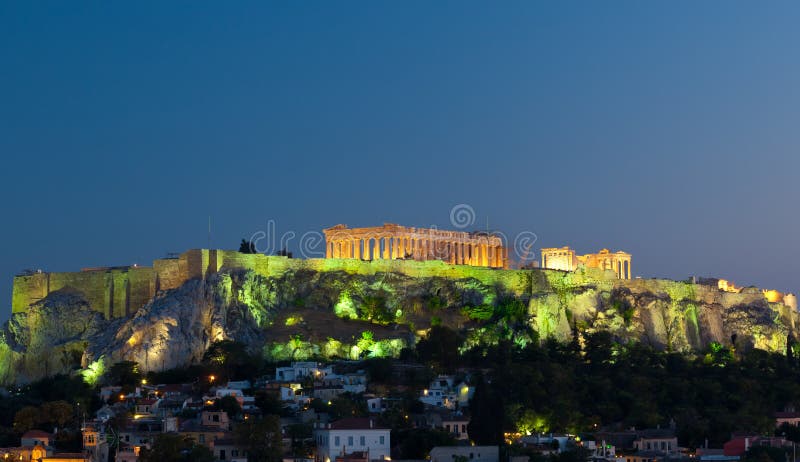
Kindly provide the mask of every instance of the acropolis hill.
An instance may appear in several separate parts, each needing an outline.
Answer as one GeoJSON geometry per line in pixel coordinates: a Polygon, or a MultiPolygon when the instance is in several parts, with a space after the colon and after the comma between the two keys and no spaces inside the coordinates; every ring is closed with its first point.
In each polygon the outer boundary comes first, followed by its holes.
{"type": "Polygon", "coordinates": [[[700,351],[713,342],[736,347],[781,351],[797,336],[798,316],[794,295],[736,286],[723,280],[630,279],[630,253],[602,251],[584,259],[565,253],[567,248],[547,249],[552,264],[577,263],[570,271],[544,268],[508,269],[507,250],[488,233],[435,232],[391,225],[393,233],[375,234],[387,226],[374,228],[333,227],[326,230],[326,254],[329,258],[297,259],[225,250],[194,249],[173,258],[155,260],[152,266],[92,268],[70,273],[33,272],[15,277],[11,315],[0,340],[0,382],[24,381],[61,371],[132,359],[148,370],[183,366],[198,361],[211,341],[232,338],[272,359],[343,358],[396,355],[439,323],[452,328],[464,335],[464,348],[494,344],[505,339],[521,345],[550,338],[568,342],[575,336],[605,330],[620,342],[637,341],[670,351],[700,351]]]}

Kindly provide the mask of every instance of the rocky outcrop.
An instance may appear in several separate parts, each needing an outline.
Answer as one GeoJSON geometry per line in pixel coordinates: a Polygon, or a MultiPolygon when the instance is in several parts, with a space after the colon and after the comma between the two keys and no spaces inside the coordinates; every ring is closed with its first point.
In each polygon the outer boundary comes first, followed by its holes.
{"type": "Polygon", "coordinates": [[[703,350],[712,342],[744,348],[759,348],[781,352],[790,333],[794,333],[797,313],[782,304],[769,303],[758,290],[734,294],[713,287],[666,280],[619,280],[590,272],[535,271],[527,275],[530,290],[509,290],[501,284],[488,284],[475,278],[417,277],[396,273],[352,274],[342,271],[290,270],[277,277],[266,277],[249,270],[231,270],[188,281],[179,287],[158,294],[131,317],[108,321],[91,308],[80,292],[60,290],[31,305],[26,312],[16,313],[4,327],[0,341],[0,381],[24,381],[101,362],[136,361],[144,370],[162,370],[199,362],[210,342],[229,338],[245,343],[252,352],[278,359],[299,359],[316,356],[351,358],[394,354],[414,341],[415,335],[438,323],[467,332],[467,347],[509,339],[519,344],[550,337],[565,341],[572,339],[575,332],[607,331],[620,341],[638,340],[669,351],[703,350]]]}
{"type": "Polygon", "coordinates": [[[91,309],[85,299],[80,293],[66,289],[51,293],[49,296],[31,305],[27,312],[15,313],[2,329],[0,343],[0,381],[7,383],[13,381],[24,381],[68,370],[80,364],[80,356],[92,338],[108,325],[100,314],[91,309]]]}

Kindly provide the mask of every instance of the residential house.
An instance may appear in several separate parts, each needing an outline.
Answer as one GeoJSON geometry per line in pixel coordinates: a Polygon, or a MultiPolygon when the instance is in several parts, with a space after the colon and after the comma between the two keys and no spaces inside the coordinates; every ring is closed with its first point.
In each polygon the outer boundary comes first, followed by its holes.
{"type": "Polygon", "coordinates": [[[734,434],[730,440],[723,444],[723,452],[725,456],[736,456],[740,457],[746,453],[751,447],[756,446],[779,447],[791,446],[792,443],[787,440],[783,437],[776,437],[762,436],[754,434],[734,434]]]}
{"type": "Polygon", "coordinates": [[[309,377],[314,379],[318,379],[333,374],[332,366],[321,366],[316,362],[294,362],[289,366],[276,368],[275,381],[294,381],[309,377]]]}
{"type": "Polygon", "coordinates": [[[155,413],[156,408],[158,400],[146,398],[137,400],[135,407],[135,415],[150,415],[155,413]]]}
{"type": "Polygon", "coordinates": [[[442,415],[441,428],[452,435],[457,440],[463,440],[465,441],[469,439],[467,429],[467,427],[470,421],[469,417],[459,412],[449,412],[449,413],[442,415]]]}
{"type": "Polygon", "coordinates": [[[776,427],[778,427],[785,423],[796,426],[800,423],[800,412],[790,411],[783,412],[777,412],[774,414],[776,427]]]}
{"type": "Polygon", "coordinates": [[[247,462],[246,451],[235,443],[234,438],[215,439],[211,445],[211,449],[216,459],[220,461],[233,462],[247,462]]]}
{"type": "Polygon", "coordinates": [[[365,392],[368,381],[366,372],[362,370],[360,371],[338,375],[342,386],[346,392],[357,394],[365,392]]]}
{"type": "Polygon", "coordinates": [[[313,396],[315,399],[319,399],[325,402],[332,400],[344,393],[345,393],[345,388],[341,385],[341,381],[337,379],[331,380],[317,381],[314,383],[313,396]]]}
{"type": "Polygon", "coordinates": [[[430,386],[422,391],[419,400],[425,404],[450,409],[464,408],[468,406],[469,401],[474,393],[474,387],[471,387],[462,382],[455,384],[453,376],[439,376],[431,382],[430,386]]]}
{"type": "Polygon", "coordinates": [[[210,448],[214,440],[230,438],[231,432],[225,427],[230,425],[226,416],[223,420],[219,414],[226,414],[222,411],[217,412],[203,411],[200,417],[182,422],[181,422],[178,433],[183,436],[191,439],[198,444],[204,445],[210,448]],[[216,415],[218,421],[213,421],[216,415]]]}
{"type": "Polygon", "coordinates": [[[314,430],[317,451],[315,457],[316,462],[334,462],[338,456],[343,456],[361,451],[366,452],[369,460],[390,460],[390,429],[379,425],[374,418],[357,418],[353,417],[326,424],[316,424],[314,430]]]}
{"type": "Polygon", "coordinates": [[[82,453],[57,453],[52,455],[43,457],[39,459],[39,462],[92,462],[92,461],[89,455],[82,453]]]}
{"type": "Polygon", "coordinates": [[[661,431],[656,431],[644,432],[633,442],[634,448],[640,451],[658,451],[668,455],[673,453],[678,452],[677,438],[672,430],[665,429],[661,431]]]}
{"type": "Polygon", "coordinates": [[[499,446],[436,446],[430,450],[430,462],[452,462],[459,459],[469,462],[499,462],[499,446]]]}
{"type": "Polygon", "coordinates": [[[29,430],[22,435],[21,440],[21,446],[33,446],[40,445],[45,447],[49,447],[55,436],[47,432],[39,430],[29,430]]]}

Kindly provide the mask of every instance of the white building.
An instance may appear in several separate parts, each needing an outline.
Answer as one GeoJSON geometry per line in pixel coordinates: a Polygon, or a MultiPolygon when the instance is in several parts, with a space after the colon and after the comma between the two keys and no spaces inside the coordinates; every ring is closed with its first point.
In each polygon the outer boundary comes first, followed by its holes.
{"type": "Polygon", "coordinates": [[[299,380],[305,377],[311,377],[315,379],[320,379],[332,374],[333,374],[332,366],[321,366],[316,362],[294,362],[289,366],[276,368],[275,380],[280,381],[292,381],[299,380]]]}
{"type": "Polygon", "coordinates": [[[468,433],[467,428],[470,421],[469,417],[467,417],[460,413],[456,414],[452,412],[450,415],[442,417],[441,427],[447,432],[451,434],[456,440],[468,440],[468,433]]]}
{"type": "Polygon", "coordinates": [[[390,429],[379,426],[374,418],[346,418],[341,420],[327,424],[316,424],[314,431],[317,450],[315,458],[316,462],[335,462],[337,457],[360,451],[367,452],[369,460],[390,460],[390,429]]]}
{"type": "Polygon", "coordinates": [[[430,386],[422,391],[419,400],[425,404],[450,409],[463,408],[467,407],[471,398],[474,393],[474,387],[471,387],[462,382],[455,385],[453,376],[440,376],[431,382],[430,386]]]}
{"type": "Polygon", "coordinates": [[[452,462],[457,458],[466,460],[469,462],[499,462],[499,446],[438,446],[431,449],[430,454],[430,462],[452,462]]]}
{"type": "Polygon", "coordinates": [[[354,373],[348,373],[337,376],[341,379],[341,383],[345,391],[356,394],[365,392],[367,383],[367,375],[365,371],[358,371],[354,373]]]}

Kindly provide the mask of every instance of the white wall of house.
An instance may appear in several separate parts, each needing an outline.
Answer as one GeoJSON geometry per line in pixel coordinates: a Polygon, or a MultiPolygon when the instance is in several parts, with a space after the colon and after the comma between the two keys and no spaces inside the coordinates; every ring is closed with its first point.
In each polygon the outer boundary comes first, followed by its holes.
{"type": "Polygon", "coordinates": [[[317,446],[316,462],[330,462],[335,460],[336,456],[347,454],[357,451],[368,451],[370,460],[390,458],[390,429],[344,429],[340,430],[323,428],[315,430],[315,438],[317,446]]]}
{"type": "Polygon", "coordinates": [[[453,462],[454,458],[464,458],[469,462],[499,462],[499,450],[498,446],[438,446],[431,449],[430,454],[430,462],[453,462]]]}

